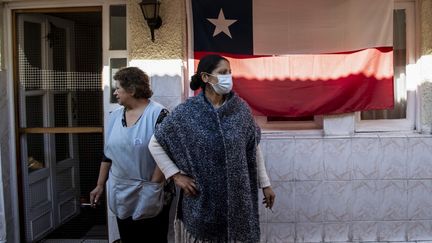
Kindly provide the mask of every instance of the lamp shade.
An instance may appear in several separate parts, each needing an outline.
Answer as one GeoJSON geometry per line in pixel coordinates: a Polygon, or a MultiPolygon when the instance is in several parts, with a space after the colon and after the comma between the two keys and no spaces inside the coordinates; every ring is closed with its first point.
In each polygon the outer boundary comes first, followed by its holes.
{"type": "Polygon", "coordinates": [[[146,20],[151,32],[151,38],[154,43],[154,30],[159,28],[160,27],[162,23],[162,19],[159,15],[160,4],[160,0],[142,0],[139,4],[143,14],[145,20],[146,20]]]}
{"type": "Polygon", "coordinates": [[[145,20],[150,21],[156,20],[159,16],[159,14],[160,0],[142,0],[140,4],[141,9],[145,20]]]}

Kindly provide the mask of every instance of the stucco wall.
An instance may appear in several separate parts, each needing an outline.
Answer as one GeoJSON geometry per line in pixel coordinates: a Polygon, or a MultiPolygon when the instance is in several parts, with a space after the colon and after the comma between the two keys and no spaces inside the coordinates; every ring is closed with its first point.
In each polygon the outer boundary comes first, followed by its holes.
{"type": "Polygon", "coordinates": [[[162,19],[162,25],[159,29],[155,30],[155,42],[151,42],[151,37],[150,30],[143,16],[137,0],[128,0],[127,11],[128,11],[129,37],[128,41],[129,51],[129,56],[130,60],[137,59],[151,59],[155,60],[176,59],[182,60],[185,56],[186,40],[186,9],[184,0],[171,0],[161,1],[160,10],[160,15],[162,19]]]}
{"type": "Polygon", "coordinates": [[[419,60],[417,61],[419,68],[418,67],[419,73],[420,81],[419,91],[421,103],[420,111],[421,117],[421,131],[424,133],[432,133],[432,1],[428,0],[419,0],[420,20],[420,47],[419,60]]]}
{"type": "Polygon", "coordinates": [[[432,132],[432,80],[423,80],[419,87],[419,93],[421,100],[421,107],[420,105],[421,113],[421,123],[422,133],[429,134],[432,132]]]}
{"type": "Polygon", "coordinates": [[[128,42],[130,66],[135,66],[139,67],[149,74],[151,81],[151,86],[154,93],[152,98],[166,107],[171,110],[185,98],[184,89],[184,83],[188,83],[187,66],[185,65],[187,46],[186,15],[186,5],[184,0],[172,0],[162,1],[160,8],[160,15],[162,19],[162,25],[159,29],[155,30],[155,42],[151,41],[150,29],[145,21],[137,0],[129,0],[127,7],[128,12],[129,34],[128,42]]]}
{"type": "Polygon", "coordinates": [[[432,54],[432,1],[428,0],[421,0],[420,3],[420,7],[419,5],[421,19],[420,24],[421,34],[422,32],[421,39],[421,55],[425,55],[432,54]]]}

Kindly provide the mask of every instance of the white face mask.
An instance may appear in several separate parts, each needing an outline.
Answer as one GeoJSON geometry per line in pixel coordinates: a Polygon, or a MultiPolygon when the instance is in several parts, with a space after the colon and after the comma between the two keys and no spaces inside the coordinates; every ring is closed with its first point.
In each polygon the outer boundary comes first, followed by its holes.
{"type": "Polygon", "coordinates": [[[223,95],[227,94],[232,90],[233,84],[232,75],[230,74],[226,74],[228,75],[217,75],[218,83],[215,84],[211,83],[210,83],[212,86],[215,92],[219,94],[219,95],[223,95]]]}

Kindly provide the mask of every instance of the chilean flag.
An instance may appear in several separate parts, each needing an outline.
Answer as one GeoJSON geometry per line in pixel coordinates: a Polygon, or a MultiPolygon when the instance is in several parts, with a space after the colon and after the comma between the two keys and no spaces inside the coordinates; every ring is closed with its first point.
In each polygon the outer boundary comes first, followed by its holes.
{"type": "Polygon", "coordinates": [[[193,23],[193,43],[195,66],[203,55],[218,53],[230,60],[234,83],[234,90],[249,103],[256,115],[298,117],[325,114],[335,114],[374,109],[388,109],[393,107],[393,0],[234,0],[191,0],[193,23]]]}

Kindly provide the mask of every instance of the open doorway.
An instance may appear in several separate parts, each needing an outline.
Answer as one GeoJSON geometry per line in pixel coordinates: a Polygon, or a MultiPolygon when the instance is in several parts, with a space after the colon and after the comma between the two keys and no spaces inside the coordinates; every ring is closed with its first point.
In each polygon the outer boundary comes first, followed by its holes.
{"type": "Polygon", "coordinates": [[[21,212],[24,231],[23,238],[28,242],[44,241],[48,239],[107,239],[106,209],[103,205],[93,210],[87,206],[89,192],[94,188],[96,182],[103,148],[102,32],[102,9],[98,7],[83,8],[46,9],[18,11],[14,13],[15,43],[14,49],[15,57],[15,66],[16,108],[18,115],[19,144],[17,148],[22,188],[21,198],[22,202],[21,212]]]}

